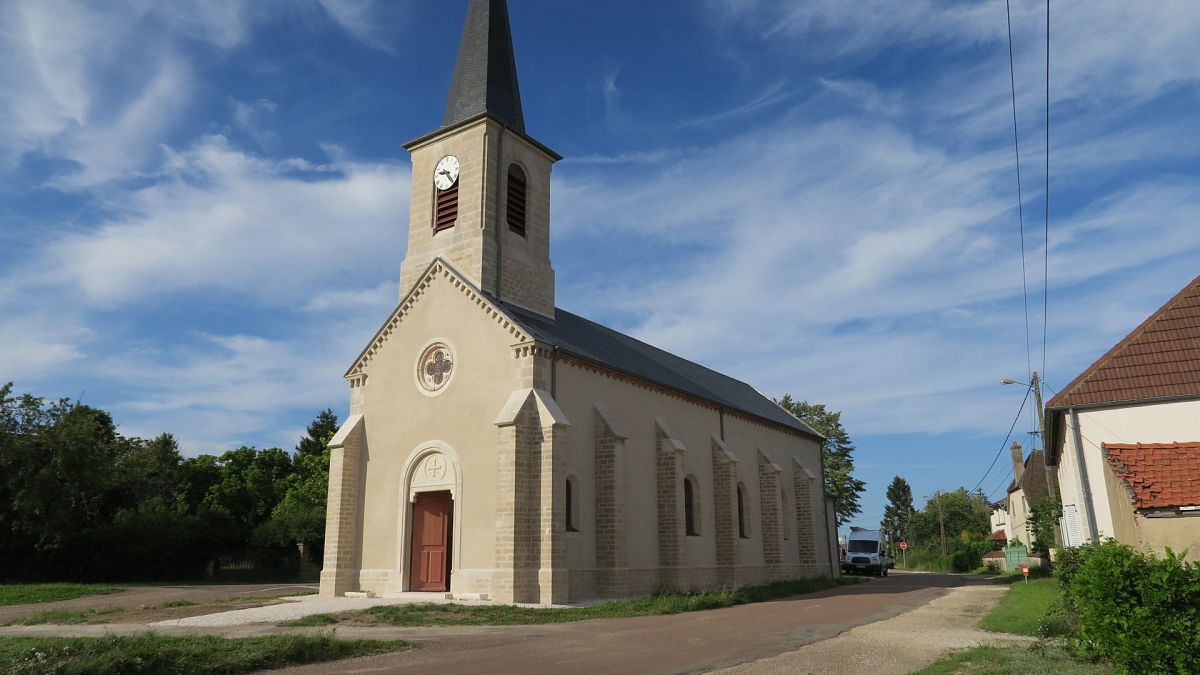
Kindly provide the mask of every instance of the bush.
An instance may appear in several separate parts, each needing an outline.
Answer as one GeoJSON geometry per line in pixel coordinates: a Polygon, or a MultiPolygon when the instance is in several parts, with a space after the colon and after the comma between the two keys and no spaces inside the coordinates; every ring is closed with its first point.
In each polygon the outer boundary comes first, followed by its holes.
{"type": "Polygon", "coordinates": [[[1165,559],[1156,558],[1112,541],[1080,551],[1059,564],[1059,577],[1066,585],[1066,597],[1077,619],[1080,642],[1085,651],[1110,660],[1133,673],[1200,673],[1200,567],[1186,562],[1169,550],[1165,559]]]}

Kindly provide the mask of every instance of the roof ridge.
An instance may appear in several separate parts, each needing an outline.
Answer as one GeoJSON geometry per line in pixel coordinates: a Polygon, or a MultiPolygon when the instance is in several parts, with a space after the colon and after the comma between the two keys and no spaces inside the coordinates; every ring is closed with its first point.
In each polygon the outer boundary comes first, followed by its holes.
{"type": "Polygon", "coordinates": [[[1048,402],[1046,408],[1051,409],[1070,407],[1064,404],[1078,388],[1143,335],[1165,315],[1186,299],[1190,298],[1192,294],[1200,289],[1200,276],[1198,276],[1183,288],[1090,366],[1081,373],[1048,402]]]}

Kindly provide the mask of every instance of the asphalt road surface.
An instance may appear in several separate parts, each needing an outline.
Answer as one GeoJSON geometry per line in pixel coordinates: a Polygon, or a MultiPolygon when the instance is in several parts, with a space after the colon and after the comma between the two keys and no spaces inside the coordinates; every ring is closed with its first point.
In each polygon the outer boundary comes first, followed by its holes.
{"type": "MultiPolygon", "coordinates": [[[[680,615],[592,621],[544,626],[490,627],[455,629],[391,629],[386,636],[421,642],[419,650],[291,669],[286,673],[395,673],[426,672],[500,675],[510,673],[660,673],[703,672],[775,656],[837,635],[854,627],[892,617],[924,605],[959,586],[988,582],[966,576],[894,573],[886,578],[790,599],[680,615]]],[[[374,629],[359,631],[339,627],[339,637],[384,637],[374,629]]]]}

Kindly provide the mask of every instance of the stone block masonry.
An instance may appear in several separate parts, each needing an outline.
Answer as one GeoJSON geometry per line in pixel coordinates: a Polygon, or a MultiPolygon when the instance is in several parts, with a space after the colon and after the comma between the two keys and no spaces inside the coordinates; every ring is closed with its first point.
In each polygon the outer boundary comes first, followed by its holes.
{"type": "Polygon", "coordinates": [[[683,518],[684,512],[682,501],[683,459],[684,447],[660,419],[656,424],[658,440],[657,457],[657,511],[660,584],[663,589],[682,590],[685,583],[682,568],[687,565],[687,556],[683,538],[685,534],[683,518]]]}
{"type": "Polygon", "coordinates": [[[762,527],[762,539],[764,562],[767,567],[779,567],[783,561],[782,549],[783,537],[781,520],[783,516],[779,484],[780,467],[774,464],[759,451],[758,477],[759,481],[759,497],[762,527]]]}
{"type": "Polygon", "coordinates": [[[714,532],[716,548],[717,583],[722,586],[732,586],[736,581],[737,550],[738,546],[734,506],[736,499],[736,473],[737,459],[724,445],[720,440],[715,437],[712,440],[712,461],[715,523],[714,532]]]}
{"type": "Polygon", "coordinates": [[[595,406],[594,413],[595,510],[596,514],[595,532],[596,560],[596,591],[602,597],[620,597],[628,594],[627,565],[625,536],[625,434],[612,419],[611,414],[602,406],[595,406]]]}
{"type": "Polygon", "coordinates": [[[330,480],[327,500],[326,535],[323,569],[321,573],[320,592],[321,596],[337,596],[356,589],[361,565],[362,512],[362,464],[366,449],[365,418],[361,415],[352,415],[342,426],[330,443],[330,480]]]}
{"type": "Polygon", "coordinates": [[[795,499],[796,539],[800,564],[815,565],[817,562],[817,548],[816,544],[819,530],[814,515],[813,504],[814,494],[813,487],[817,478],[793,460],[792,469],[792,476],[795,499]]]}

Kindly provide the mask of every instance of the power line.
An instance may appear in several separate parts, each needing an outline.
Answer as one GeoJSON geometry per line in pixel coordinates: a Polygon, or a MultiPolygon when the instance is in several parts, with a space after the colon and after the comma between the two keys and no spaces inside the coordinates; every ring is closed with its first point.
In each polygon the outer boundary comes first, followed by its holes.
{"type": "Polygon", "coordinates": [[[1045,100],[1045,219],[1044,266],[1044,301],[1042,374],[1044,378],[1046,368],[1047,352],[1048,320],[1048,295],[1050,208],[1050,47],[1050,0],[1046,0],[1046,7],[1045,100]]]}
{"type": "Polygon", "coordinates": [[[1023,195],[1021,175],[1021,165],[1019,149],[1019,131],[1015,90],[1015,69],[1014,65],[1011,14],[1010,0],[1006,0],[1006,11],[1008,31],[1008,48],[1013,116],[1014,145],[1015,153],[1021,252],[1021,259],[1025,322],[1025,335],[1027,358],[1027,373],[1032,373],[1031,342],[1029,299],[1027,275],[1025,233],[1023,215],[1023,195]]]}
{"type": "Polygon", "coordinates": [[[969,492],[974,492],[987,478],[1003,453],[1022,414],[1032,391],[1032,387],[1028,387],[1025,396],[1014,420],[1006,437],[988,469],[983,476],[969,492]]]}

